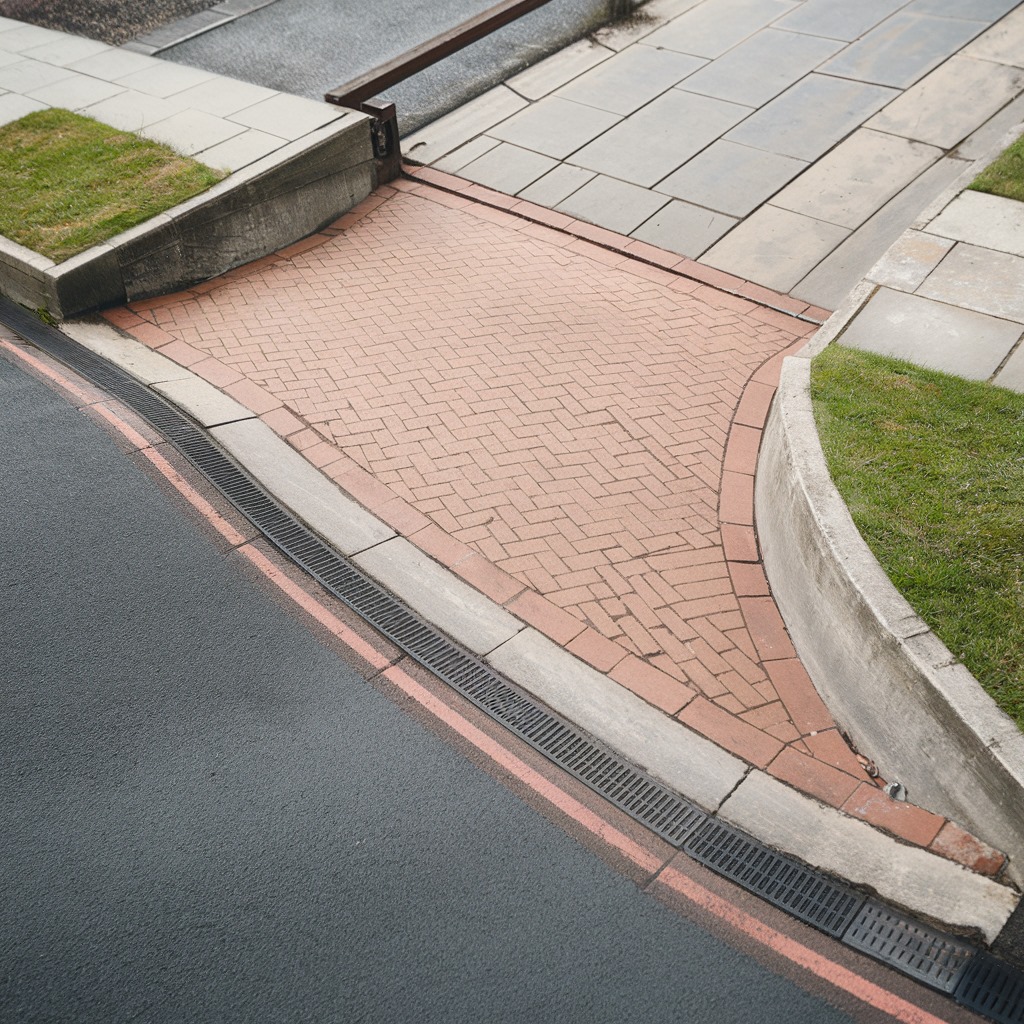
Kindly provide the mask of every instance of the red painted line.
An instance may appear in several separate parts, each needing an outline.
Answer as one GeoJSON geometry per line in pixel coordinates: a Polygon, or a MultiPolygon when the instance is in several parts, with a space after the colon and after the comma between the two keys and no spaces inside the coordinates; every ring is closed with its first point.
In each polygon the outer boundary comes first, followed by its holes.
{"type": "MultiPolygon", "coordinates": [[[[148,446],[142,452],[176,489],[227,539],[242,546],[238,550],[286,595],[368,663],[383,671],[383,675],[420,705],[551,804],[643,870],[653,873],[662,866],[661,860],[543,776],[454,710],[397,666],[389,666],[389,660],[278,569],[265,555],[249,543],[159,454],[148,446]]],[[[670,866],[659,875],[658,882],[706,910],[744,934],[844,992],[906,1024],[949,1024],[772,928],[670,866]]],[[[61,386],[87,399],[86,395],[64,376],[5,340],[1,344],[61,386]]],[[[105,418],[128,438],[142,436],[113,414],[105,418]]]]}
{"type": "Polygon", "coordinates": [[[73,394],[86,403],[95,404],[95,398],[83,390],[73,381],[28,352],[6,340],[0,340],[0,345],[14,355],[30,365],[36,370],[51,380],[63,389],[73,394]]]}

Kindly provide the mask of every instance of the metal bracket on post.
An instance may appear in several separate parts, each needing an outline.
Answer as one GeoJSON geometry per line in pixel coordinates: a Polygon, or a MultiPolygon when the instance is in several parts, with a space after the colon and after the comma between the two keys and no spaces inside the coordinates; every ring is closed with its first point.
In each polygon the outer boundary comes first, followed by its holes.
{"type": "Polygon", "coordinates": [[[363,101],[360,105],[360,110],[370,115],[372,119],[370,124],[371,138],[375,160],[377,184],[382,184],[397,178],[401,172],[401,155],[395,103],[371,99],[363,101]]]}

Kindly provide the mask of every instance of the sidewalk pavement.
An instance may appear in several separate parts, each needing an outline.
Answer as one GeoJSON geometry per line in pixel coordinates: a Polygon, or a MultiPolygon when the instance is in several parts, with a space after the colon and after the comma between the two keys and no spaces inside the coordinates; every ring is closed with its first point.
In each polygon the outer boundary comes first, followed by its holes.
{"type": "Polygon", "coordinates": [[[540,63],[403,141],[405,157],[618,232],[821,307],[833,309],[936,195],[1024,115],[1024,13],[1017,0],[887,0],[849,4],[817,0],[653,0],[626,26],[608,28],[540,63]]]}

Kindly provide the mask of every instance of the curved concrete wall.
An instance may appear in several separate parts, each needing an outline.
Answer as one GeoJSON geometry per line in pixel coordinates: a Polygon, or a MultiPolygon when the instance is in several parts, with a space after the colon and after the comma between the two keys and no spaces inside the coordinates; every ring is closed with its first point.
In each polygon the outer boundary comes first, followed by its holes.
{"type": "Polygon", "coordinates": [[[799,356],[787,358],[762,443],[755,492],[757,524],[768,579],[796,647],[821,696],[860,751],[875,761],[884,777],[905,784],[910,801],[956,821],[1008,855],[1007,877],[1019,886],[1024,880],[1024,736],[898,593],[862,539],[829,476],[813,418],[810,396],[810,357],[821,345],[814,345],[799,356]]]}

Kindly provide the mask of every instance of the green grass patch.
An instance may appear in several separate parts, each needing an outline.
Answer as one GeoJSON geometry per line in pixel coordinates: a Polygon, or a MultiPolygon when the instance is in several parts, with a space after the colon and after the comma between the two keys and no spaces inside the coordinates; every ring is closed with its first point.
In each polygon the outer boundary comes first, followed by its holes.
{"type": "Polygon", "coordinates": [[[1024,395],[832,344],[812,362],[812,400],[829,471],[860,532],[899,591],[1007,713],[1024,729],[1024,395]]]}
{"type": "Polygon", "coordinates": [[[61,109],[50,109],[32,113],[0,129],[0,233],[58,263],[199,193],[225,176],[169,148],[61,109]]]}
{"type": "Polygon", "coordinates": [[[1024,202],[1024,136],[1012,144],[969,185],[969,189],[988,193],[1024,202]]]}

